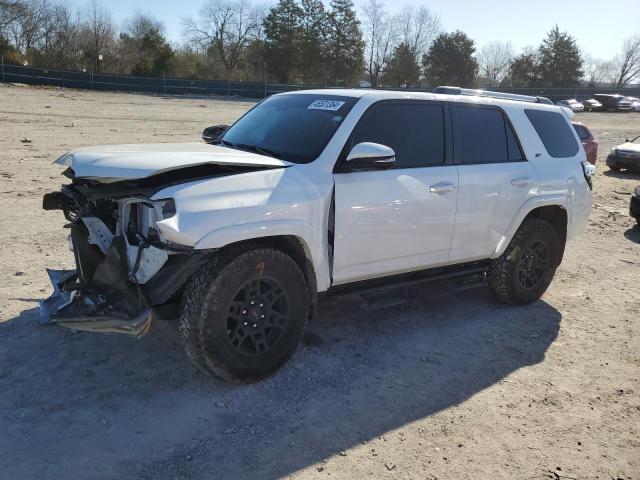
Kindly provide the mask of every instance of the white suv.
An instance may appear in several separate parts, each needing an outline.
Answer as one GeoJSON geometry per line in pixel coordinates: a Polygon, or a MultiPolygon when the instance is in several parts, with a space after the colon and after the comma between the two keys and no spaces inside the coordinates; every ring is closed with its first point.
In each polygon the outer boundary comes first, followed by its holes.
{"type": "Polygon", "coordinates": [[[514,304],[527,304],[539,298],[548,287],[563,256],[565,242],[583,230],[591,210],[591,169],[577,135],[563,110],[544,99],[496,94],[446,87],[447,94],[356,90],[321,90],[279,94],[262,101],[230,127],[206,129],[208,143],[104,146],[74,150],[59,159],[72,183],[44,197],[45,210],[62,209],[69,223],[77,270],[50,271],[55,293],[41,304],[41,319],[76,329],[141,335],[148,331],[155,313],[175,309],[187,353],[202,369],[234,383],[261,380],[282,366],[293,354],[321,294],[377,292],[445,276],[481,275],[499,299],[514,304]]]}

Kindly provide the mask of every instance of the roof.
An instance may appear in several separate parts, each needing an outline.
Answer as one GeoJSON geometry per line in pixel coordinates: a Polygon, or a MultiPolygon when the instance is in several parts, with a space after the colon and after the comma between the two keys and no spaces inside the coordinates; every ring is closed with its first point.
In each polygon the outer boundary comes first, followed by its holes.
{"type": "Polygon", "coordinates": [[[560,108],[551,104],[538,103],[509,99],[497,98],[484,95],[457,95],[437,93],[400,90],[355,89],[337,89],[319,89],[301,90],[281,93],[278,95],[305,94],[330,95],[358,98],[366,98],[372,101],[399,99],[407,99],[445,101],[461,103],[473,103],[489,105],[497,105],[507,107],[517,105],[526,106],[532,109],[554,110],[556,111],[560,108]]]}

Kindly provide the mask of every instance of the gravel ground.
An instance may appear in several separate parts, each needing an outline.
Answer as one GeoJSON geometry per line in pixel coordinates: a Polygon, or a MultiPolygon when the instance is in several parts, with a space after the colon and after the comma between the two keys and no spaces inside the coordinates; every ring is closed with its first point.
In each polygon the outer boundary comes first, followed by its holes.
{"type": "Polygon", "coordinates": [[[184,354],[173,324],[163,321],[144,339],[78,333],[37,323],[37,301],[50,293],[44,268],[71,268],[62,214],[41,211],[41,194],[60,187],[60,169],[50,162],[69,148],[95,144],[198,140],[202,127],[234,120],[252,104],[246,101],[181,99],[0,85],[0,470],[2,478],[78,479],[307,478],[463,478],[640,479],[640,230],[627,215],[629,194],[640,181],[640,175],[608,172],[603,163],[609,148],[640,132],[640,114],[580,114],[577,119],[588,124],[600,142],[599,171],[595,180],[594,209],[586,233],[569,245],[564,261],[544,298],[528,307],[516,308],[497,303],[485,287],[461,292],[448,285],[431,285],[414,292],[415,299],[399,307],[366,312],[347,299],[324,305],[292,361],[272,379],[250,386],[232,386],[197,373],[184,354]]]}

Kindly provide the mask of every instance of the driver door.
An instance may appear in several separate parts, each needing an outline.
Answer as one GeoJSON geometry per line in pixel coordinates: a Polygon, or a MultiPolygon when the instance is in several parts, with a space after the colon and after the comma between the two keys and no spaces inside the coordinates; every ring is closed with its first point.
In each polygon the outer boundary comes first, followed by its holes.
{"type": "Polygon", "coordinates": [[[335,222],[333,284],[336,285],[444,265],[450,262],[450,250],[455,219],[458,184],[458,173],[455,165],[448,163],[450,137],[448,117],[441,101],[380,101],[367,110],[352,133],[338,162],[343,162],[352,147],[362,142],[373,142],[391,147],[396,153],[396,165],[388,170],[358,171],[334,174],[335,190],[335,222]]]}

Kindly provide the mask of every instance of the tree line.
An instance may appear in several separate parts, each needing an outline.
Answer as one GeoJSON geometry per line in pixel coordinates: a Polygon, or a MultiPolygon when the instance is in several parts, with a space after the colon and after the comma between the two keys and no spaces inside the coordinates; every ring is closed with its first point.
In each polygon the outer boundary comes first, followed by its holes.
{"type": "Polygon", "coordinates": [[[545,36],[538,47],[527,47],[517,54],[509,41],[495,41],[477,48],[474,40],[462,31],[443,32],[438,15],[425,6],[405,6],[392,13],[378,0],[368,0],[358,12],[352,0],[331,0],[327,8],[322,0],[280,0],[269,9],[247,0],[207,0],[195,17],[183,17],[183,43],[173,46],[167,39],[163,23],[149,14],[138,12],[118,28],[109,10],[95,0],[90,0],[82,7],[74,10],[63,0],[0,0],[0,52],[5,62],[53,68],[123,74],[328,85],[349,86],[365,83],[374,87],[408,87],[446,84],[473,87],[572,87],[581,84],[596,85],[607,81],[621,87],[640,80],[640,34],[625,40],[618,55],[608,60],[594,59],[579,48],[574,37],[555,26],[545,36]]]}

